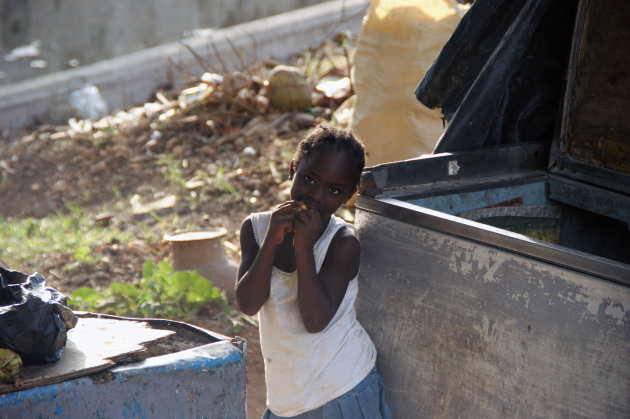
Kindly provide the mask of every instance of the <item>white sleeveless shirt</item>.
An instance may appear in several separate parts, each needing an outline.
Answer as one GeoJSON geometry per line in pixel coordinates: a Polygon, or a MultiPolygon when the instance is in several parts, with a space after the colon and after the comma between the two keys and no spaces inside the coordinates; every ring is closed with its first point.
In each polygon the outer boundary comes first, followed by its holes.
{"type": "MultiPolygon", "coordinates": [[[[354,305],[358,289],[357,278],[351,279],[341,304],[333,318],[324,330],[318,333],[308,333],[303,324],[297,302],[297,272],[287,273],[273,266],[271,277],[270,296],[258,313],[261,347],[264,360],[267,391],[267,407],[277,416],[294,416],[321,406],[352,389],[370,372],[376,362],[376,349],[369,336],[356,319],[354,305]]],[[[320,270],[333,237],[341,227],[354,227],[333,215],[326,229],[314,245],[314,253],[317,273],[320,270]]],[[[272,212],[250,214],[256,241],[260,245],[264,239],[272,212]]]]}

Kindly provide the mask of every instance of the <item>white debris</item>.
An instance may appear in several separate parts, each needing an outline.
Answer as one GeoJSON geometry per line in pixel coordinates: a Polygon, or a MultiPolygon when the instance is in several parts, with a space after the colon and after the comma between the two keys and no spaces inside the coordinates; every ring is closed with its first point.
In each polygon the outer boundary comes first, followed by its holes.
{"type": "Polygon", "coordinates": [[[36,69],[44,69],[48,67],[48,62],[45,60],[39,59],[35,59],[37,60],[32,60],[29,64],[30,67],[36,69]]]}
{"type": "Polygon", "coordinates": [[[255,156],[257,153],[256,149],[250,146],[248,146],[243,149],[242,154],[246,155],[255,156]]]}
{"type": "Polygon", "coordinates": [[[70,98],[70,104],[77,116],[82,119],[97,120],[109,114],[109,109],[98,88],[91,84],[86,84],[84,87],[71,93],[70,98]]]}
{"type": "Polygon", "coordinates": [[[9,62],[13,62],[18,60],[22,58],[32,58],[37,57],[41,55],[41,40],[35,40],[30,44],[17,47],[12,50],[4,56],[5,61],[9,62]]]}

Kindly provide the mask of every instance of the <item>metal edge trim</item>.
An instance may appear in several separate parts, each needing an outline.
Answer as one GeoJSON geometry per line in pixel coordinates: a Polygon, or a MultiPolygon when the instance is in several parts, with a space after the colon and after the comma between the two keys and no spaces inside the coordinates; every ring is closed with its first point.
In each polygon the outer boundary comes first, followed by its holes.
{"type": "Polygon", "coordinates": [[[528,171],[547,170],[549,158],[549,150],[550,142],[542,141],[537,141],[449,153],[432,154],[410,159],[365,167],[359,186],[359,193],[374,197],[394,191],[443,180],[458,181],[465,179],[492,176],[511,173],[515,170],[522,171],[528,171]],[[452,162],[458,168],[455,173],[450,173],[449,166],[452,162]],[[494,164],[487,164],[490,160],[494,164]]]}
{"type": "Polygon", "coordinates": [[[406,223],[482,243],[566,268],[589,274],[626,286],[630,286],[630,265],[578,251],[562,246],[548,243],[526,236],[465,219],[398,200],[389,198],[376,199],[359,195],[356,202],[357,209],[394,218],[406,223]]]}
{"type": "Polygon", "coordinates": [[[570,50],[567,66],[567,71],[562,100],[560,127],[558,137],[554,138],[554,143],[551,148],[550,168],[558,164],[559,158],[567,156],[566,145],[568,130],[569,117],[572,105],[573,86],[575,82],[578,58],[583,36],[583,28],[585,25],[586,14],[588,7],[589,0],[579,0],[578,7],[576,13],[574,28],[570,50]]]}

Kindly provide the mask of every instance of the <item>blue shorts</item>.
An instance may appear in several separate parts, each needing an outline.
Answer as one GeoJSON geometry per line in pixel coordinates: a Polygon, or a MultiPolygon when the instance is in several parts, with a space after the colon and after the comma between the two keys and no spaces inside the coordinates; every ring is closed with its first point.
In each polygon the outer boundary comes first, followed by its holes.
{"type": "MultiPolygon", "coordinates": [[[[385,401],[384,392],[384,384],[381,376],[374,367],[362,381],[349,391],[318,408],[292,417],[298,419],[357,419],[361,418],[370,419],[391,419],[391,413],[385,401]]],[[[284,419],[274,414],[267,408],[261,419],[284,419]]]]}

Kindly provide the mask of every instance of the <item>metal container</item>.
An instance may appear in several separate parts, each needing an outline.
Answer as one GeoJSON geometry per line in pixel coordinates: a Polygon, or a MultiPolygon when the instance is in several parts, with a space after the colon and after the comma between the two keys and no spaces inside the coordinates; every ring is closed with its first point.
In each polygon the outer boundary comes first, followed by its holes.
{"type": "MultiPolygon", "coordinates": [[[[516,54],[518,43],[508,46],[519,34],[509,25],[494,51],[487,54],[495,72],[490,78],[491,66],[483,66],[467,94],[460,94],[460,106],[450,114],[449,126],[437,147],[438,154],[366,168],[361,181],[355,220],[362,248],[357,316],[377,345],[379,367],[386,383],[386,396],[395,417],[626,417],[630,411],[630,160],[630,124],[624,115],[630,103],[630,80],[627,76],[629,34],[630,8],[623,1],[578,1],[577,12],[561,18],[571,20],[570,52],[552,136],[530,141],[507,141],[480,127],[462,140],[463,128],[476,125],[474,107],[484,103],[483,90],[501,82],[497,70],[503,53],[516,54]],[[613,109],[601,109],[606,103],[615,105],[613,109]]],[[[550,2],[532,0],[512,15],[517,23],[528,12],[528,20],[537,12],[550,29],[563,23],[543,14],[550,2]]],[[[524,44],[527,48],[546,39],[536,27],[525,29],[534,34],[524,44]]],[[[468,13],[474,12],[493,2],[478,0],[468,13]]],[[[496,10],[511,2],[495,2],[496,10]]],[[[516,78],[507,76],[506,90],[516,78]]]]}
{"type": "Polygon", "coordinates": [[[77,327],[69,331],[67,344],[61,359],[56,363],[26,366],[21,390],[5,384],[0,385],[0,418],[57,417],[85,418],[90,417],[130,418],[143,417],[169,417],[246,418],[246,376],[245,343],[240,337],[232,339],[185,323],[154,319],[134,319],[102,315],[82,314],[77,327]],[[139,345],[129,345],[129,340],[143,341],[137,335],[147,333],[146,341],[139,345]]]}

